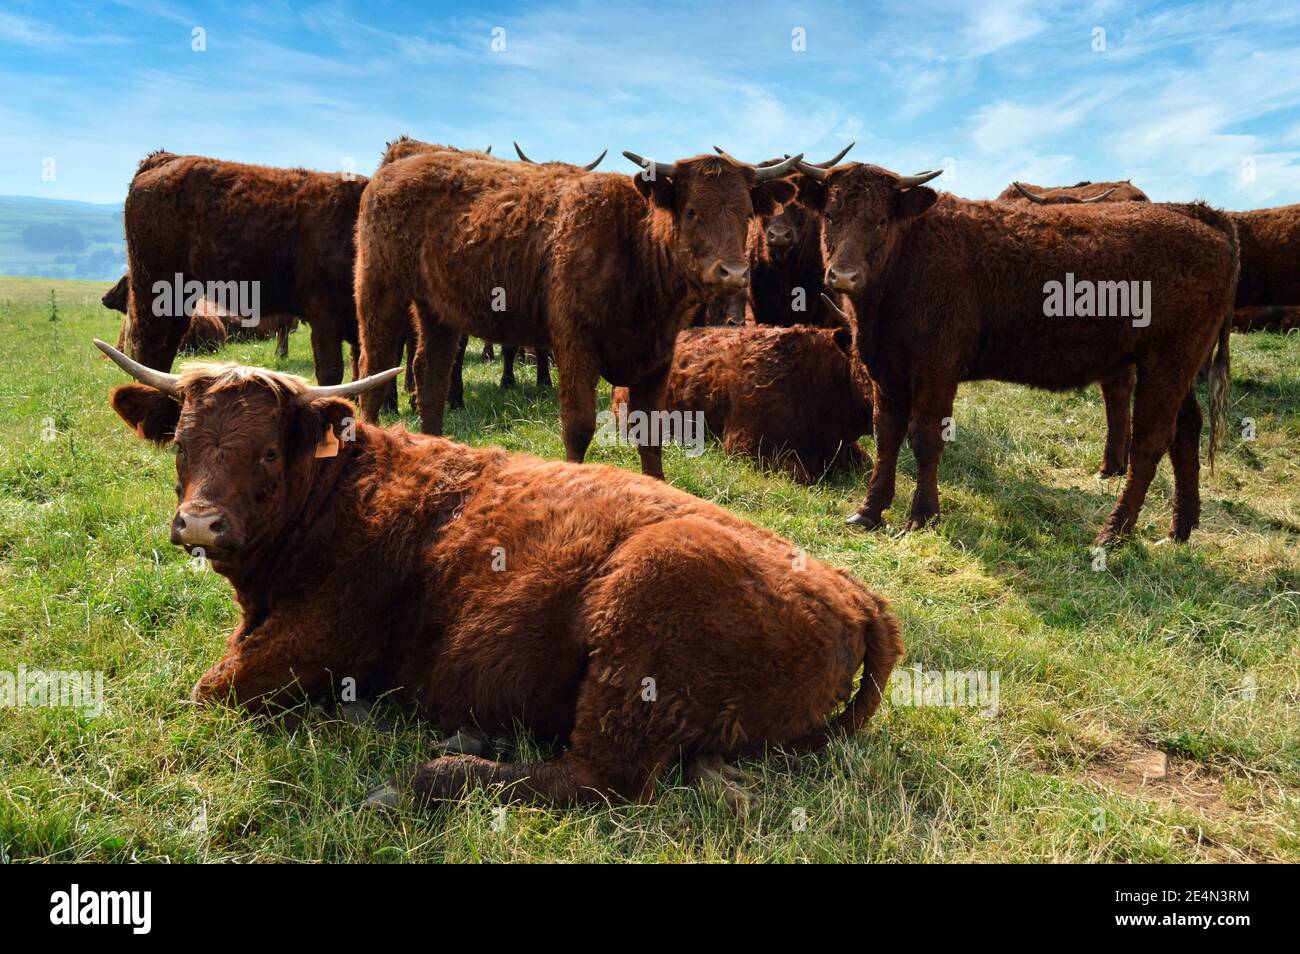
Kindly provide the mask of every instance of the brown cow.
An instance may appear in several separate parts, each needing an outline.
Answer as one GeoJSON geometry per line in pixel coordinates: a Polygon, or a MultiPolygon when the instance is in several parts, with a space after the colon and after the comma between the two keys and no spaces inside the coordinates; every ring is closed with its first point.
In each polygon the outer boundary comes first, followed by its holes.
{"type": "Polygon", "coordinates": [[[366,177],[249,165],[157,151],[143,159],[132,181],[124,207],[131,300],[126,340],[132,355],[149,366],[166,370],[173,361],[186,324],[166,315],[154,315],[155,282],[173,283],[178,273],[183,281],[257,283],[262,313],[298,315],[310,325],[317,380],[328,385],[343,380],[342,342],[357,343],[352,295],[353,228],[366,177]]]}
{"type": "Polygon", "coordinates": [[[907,528],[921,527],[938,516],[938,462],[959,381],[991,378],[1053,389],[1080,388],[1136,365],[1137,388],[1127,480],[1118,503],[1095,543],[1102,546],[1131,531],[1161,456],[1168,450],[1174,467],[1176,494],[1170,537],[1185,541],[1199,518],[1199,441],[1202,419],[1195,392],[1196,373],[1211,354],[1210,462],[1224,426],[1229,379],[1228,343],[1237,272],[1237,248],[1231,223],[1224,214],[1200,204],[1168,207],[1148,203],[1036,205],[967,201],[922,186],[938,172],[906,177],[872,165],[852,164],[825,170],[801,164],[800,201],[825,212],[824,244],[828,285],[849,295],[857,323],[856,343],[874,384],[876,461],[866,501],[849,522],[875,528],[892,502],[898,449],[907,434],[917,462],[917,484],[907,528]],[[1107,302],[1134,295],[1131,317],[1060,317],[1075,312],[1075,281],[1107,302]]]}
{"type": "Polygon", "coordinates": [[[1229,213],[1238,231],[1241,249],[1241,274],[1236,301],[1237,308],[1269,306],[1300,306],[1300,204],[1286,206],[1229,213]]]}
{"type": "MultiPolygon", "coordinates": [[[[665,409],[686,413],[701,412],[709,431],[720,437],[726,453],[745,454],[774,465],[799,482],[811,483],[842,467],[855,467],[866,461],[857,439],[872,432],[871,383],[861,363],[853,358],[851,335],[847,328],[821,329],[802,326],[788,328],[748,326],[741,328],[699,328],[684,330],[678,337],[666,395],[665,409]]],[[[627,410],[627,389],[615,388],[611,403],[618,415],[627,410]]]]}
{"type": "Polygon", "coordinates": [[[1100,202],[1150,201],[1146,193],[1126,179],[1108,182],[1081,181],[1072,186],[1044,187],[1014,181],[997,196],[998,201],[1040,204],[1078,204],[1100,202]]]}
{"type": "MultiPolygon", "coordinates": [[[[1107,430],[1102,462],[1096,475],[1101,478],[1120,476],[1126,472],[1129,446],[1131,438],[1130,415],[1135,378],[1133,367],[1125,367],[1110,377],[1098,382],[1102,394],[1107,424],[1107,430]]],[[[1026,204],[1081,204],[1103,202],[1114,203],[1132,201],[1148,202],[1149,198],[1144,191],[1132,185],[1130,179],[1110,182],[1081,181],[1072,186],[1042,187],[1013,182],[998,197],[998,201],[1026,204]]]]}
{"type": "Polygon", "coordinates": [[[1288,306],[1276,305],[1274,306],[1239,306],[1235,309],[1233,321],[1234,330],[1244,332],[1264,330],[1282,332],[1288,332],[1300,328],[1300,306],[1294,305],[1288,306]]]}
{"type": "MultiPolygon", "coordinates": [[[[626,153],[644,169],[636,177],[601,173],[559,174],[551,167],[481,161],[437,151],[379,168],[366,191],[358,222],[357,290],[363,374],[391,364],[410,303],[415,301],[420,329],[415,364],[422,431],[440,434],[451,369],[462,333],[507,344],[547,348],[555,353],[560,379],[560,405],[567,460],[581,462],[596,428],[595,389],[599,377],[630,387],[632,408],[651,411],[661,405],[676,335],[710,296],[742,290],[749,280],[744,248],[748,220],[793,197],[793,187],[784,178],[793,162],[761,169],[725,157],[701,156],[674,163],[657,163],[626,153]]],[[[640,447],[643,471],[662,477],[660,448],[640,447]]],[[[360,398],[365,419],[375,421],[379,400],[373,392],[360,398]]]]}
{"type": "Polygon", "coordinates": [[[679,757],[705,770],[772,745],[807,751],[862,725],[874,711],[903,645],[888,605],[842,570],[828,567],[771,533],[661,482],[613,468],[560,463],[350,422],[356,412],[344,397],[386,383],[398,370],[333,388],[312,388],[300,378],[227,364],[190,366],[180,376],[153,371],[96,342],[138,381],[113,390],[112,407],[144,439],[177,445],[178,504],[171,531],[173,543],[202,553],[233,585],[242,615],[221,659],[199,679],[192,696],[199,703],[229,701],[264,710],[337,691],[342,680],[410,704],[444,733],[472,723],[490,730],[523,724],[538,736],[567,744],[557,761],[505,764],[465,755],[441,757],[372,793],[372,804],[457,797],[467,788],[505,782],[512,796],[556,803],[653,798],[656,778],[679,757]]]}

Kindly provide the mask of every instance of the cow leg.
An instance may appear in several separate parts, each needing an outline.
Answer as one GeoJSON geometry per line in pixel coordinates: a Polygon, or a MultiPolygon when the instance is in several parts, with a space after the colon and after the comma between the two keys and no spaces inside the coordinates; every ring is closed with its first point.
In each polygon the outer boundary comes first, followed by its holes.
{"type": "Polygon", "coordinates": [[[549,370],[550,357],[550,353],[543,349],[537,349],[535,353],[536,355],[536,366],[537,384],[539,388],[548,389],[552,388],[552,383],[549,370]]]}
{"type": "Polygon", "coordinates": [[[289,349],[289,331],[287,322],[281,322],[276,333],[276,341],[275,356],[279,359],[283,359],[287,358],[289,349]]]}
{"type": "MultiPolygon", "coordinates": [[[[628,388],[629,398],[629,412],[642,412],[646,421],[652,420],[652,413],[663,410],[665,399],[669,370],[667,366],[663,370],[628,388]]],[[[643,473],[649,476],[664,479],[662,460],[662,445],[645,443],[638,447],[643,473]]],[[[539,368],[541,357],[547,352],[539,351],[539,368]]],[[[659,434],[660,439],[666,439],[667,435],[659,434]]]]}
{"type": "Polygon", "coordinates": [[[1189,538],[1191,530],[1199,525],[1200,507],[1199,480],[1199,445],[1202,426],[1202,416],[1194,387],[1189,389],[1182,402],[1176,423],[1174,437],[1169,449],[1169,454],[1174,473],[1175,487],[1175,500],[1169,537],[1183,543],[1189,538]]]}
{"type": "Polygon", "coordinates": [[[413,367],[416,379],[416,390],[422,434],[442,435],[444,414],[451,382],[451,372],[461,340],[460,330],[440,322],[427,302],[416,301],[418,332],[413,367]]]}
{"type": "Polygon", "coordinates": [[[905,529],[909,531],[923,528],[939,516],[938,471],[944,444],[942,434],[946,421],[951,421],[952,408],[955,395],[955,386],[931,382],[920,389],[920,393],[915,401],[909,437],[917,468],[916,485],[910,513],[905,529]]]}
{"type": "Polygon", "coordinates": [[[500,383],[500,387],[504,389],[510,389],[516,386],[514,367],[519,348],[512,346],[503,346],[503,368],[500,383]]]}
{"type": "Polygon", "coordinates": [[[1176,380],[1169,371],[1160,372],[1154,364],[1139,368],[1133,415],[1133,430],[1126,480],[1116,506],[1094,542],[1094,546],[1108,546],[1135,528],[1139,513],[1161,457],[1169,450],[1182,403],[1189,386],[1186,382],[1176,380]]]}
{"type": "Polygon", "coordinates": [[[1135,378],[1134,367],[1126,366],[1099,381],[1105,407],[1107,431],[1104,455],[1097,477],[1106,478],[1122,475],[1127,469],[1128,453],[1131,440],[1130,414],[1135,378]]]}
{"type": "Polygon", "coordinates": [[[343,340],[338,324],[334,322],[326,311],[320,308],[311,308],[308,313],[313,317],[310,323],[310,332],[317,382],[321,385],[334,385],[342,382],[344,373],[342,348],[343,340]]]}
{"type": "Polygon", "coordinates": [[[464,399],[463,368],[469,338],[468,334],[462,334],[452,368],[448,398],[448,405],[454,409],[464,409],[464,399]]]}
{"type": "Polygon", "coordinates": [[[873,425],[876,447],[876,456],[866,499],[857,513],[849,518],[849,523],[871,529],[881,526],[883,512],[892,504],[895,492],[897,457],[907,428],[911,410],[911,395],[888,395],[877,385],[873,413],[873,425]]]}
{"type": "Polygon", "coordinates": [[[486,340],[483,345],[481,360],[485,362],[489,362],[495,360],[495,356],[492,342],[486,340]]]}
{"type": "Polygon", "coordinates": [[[559,365],[559,399],[563,438],[567,461],[581,464],[595,432],[596,420],[596,389],[600,374],[575,354],[569,354],[559,365]]]}
{"type": "MultiPolygon", "coordinates": [[[[364,377],[390,369],[400,362],[404,340],[409,343],[409,303],[397,295],[376,270],[368,267],[362,259],[357,265],[357,314],[360,361],[359,373],[364,377]]],[[[369,423],[377,423],[386,396],[381,389],[372,389],[361,394],[358,399],[363,419],[369,423]]]]}

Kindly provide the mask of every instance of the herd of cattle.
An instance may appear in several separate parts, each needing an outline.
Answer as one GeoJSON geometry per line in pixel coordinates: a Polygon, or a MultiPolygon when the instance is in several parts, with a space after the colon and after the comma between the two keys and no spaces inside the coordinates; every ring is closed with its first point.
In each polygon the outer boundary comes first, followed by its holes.
{"type": "MultiPolygon", "coordinates": [[[[667,163],[624,152],[640,171],[621,176],[567,163],[518,161],[403,137],[389,144],[374,177],[261,167],[158,151],[141,162],[125,202],[128,274],[104,302],[126,312],[118,349],[99,347],[140,382],[114,391],[113,407],[143,438],[178,445],[179,502],[172,541],[203,552],[234,585],[244,614],[223,658],[195,687],[195,697],[265,705],[329,692],[341,676],[412,701],[443,730],[526,721],[538,733],[567,742],[566,755],[546,765],[510,765],[463,754],[447,755],[376,791],[373,802],[454,795],[467,785],[507,782],[542,799],[648,798],[658,773],[680,752],[698,775],[726,778],[720,762],[772,744],[809,749],[830,738],[829,712],[853,696],[835,726],[853,728],[872,713],[902,646],[887,604],[844,573],[797,554],[791,544],[658,481],[606,468],[579,467],[596,432],[598,378],[611,382],[619,414],[698,410],[729,451],[763,457],[805,482],[864,457],[857,438],[873,432],[876,452],[866,500],[849,522],[875,528],[893,501],[897,455],[906,436],[917,461],[909,530],[938,517],[938,465],[959,382],[988,378],[1060,390],[1102,385],[1108,429],[1101,474],[1127,477],[1097,545],[1131,532],[1161,456],[1170,455],[1176,485],[1171,537],[1185,541],[1199,520],[1200,374],[1209,380],[1210,463],[1225,429],[1232,327],[1292,327],[1300,310],[1300,206],[1229,214],[1200,203],[1154,203],[1128,181],[1050,188],[1016,183],[994,201],[968,201],[926,186],[939,172],[907,176],[843,157],[810,164],[800,154],[749,165],[722,152],[667,163]],[[407,385],[424,434],[441,435],[446,404],[464,401],[460,374],[469,335],[504,346],[509,374],[517,348],[534,352],[540,380],[554,357],[566,464],[554,464],[376,427],[407,352],[407,385]],[[263,320],[250,332],[284,338],[297,319],[309,325],[318,384],[255,369],[201,363],[171,374],[176,353],[251,331],[205,303],[179,320],[155,304],[172,280],[258,283],[263,320]],[[1052,284],[1085,291],[1062,312],[1044,306],[1052,284]],[[352,383],[343,384],[343,342],[352,346],[352,383]]],[[[659,443],[639,443],[643,474],[664,476],[659,443]]]]}

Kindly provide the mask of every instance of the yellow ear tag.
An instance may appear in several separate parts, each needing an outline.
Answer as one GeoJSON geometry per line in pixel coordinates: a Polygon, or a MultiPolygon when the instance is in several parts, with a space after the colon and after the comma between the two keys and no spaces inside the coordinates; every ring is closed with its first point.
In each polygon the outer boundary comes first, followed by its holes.
{"type": "Polygon", "coordinates": [[[338,456],[340,443],[334,435],[333,428],[331,424],[327,430],[320,443],[316,446],[314,454],[315,458],[326,458],[338,456]]]}

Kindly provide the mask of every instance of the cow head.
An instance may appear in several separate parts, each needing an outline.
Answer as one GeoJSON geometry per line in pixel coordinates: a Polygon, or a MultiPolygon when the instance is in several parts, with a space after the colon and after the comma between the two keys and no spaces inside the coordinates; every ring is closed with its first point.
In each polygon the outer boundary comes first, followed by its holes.
{"type": "Polygon", "coordinates": [[[248,564],[257,552],[280,533],[303,500],[320,467],[315,448],[344,432],[345,420],[356,416],[349,398],[393,379],[398,368],[344,385],[314,387],[297,377],[231,364],[195,364],[178,375],[156,371],[96,339],[96,346],[139,382],[115,388],[109,400],[116,411],[143,439],[176,446],[177,506],[171,528],[171,542],[191,552],[201,551],[225,576],[248,564]]]}
{"type": "Polygon", "coordinates": [[[794,185],[786,179],[799,156],[765,168],[739,162],[726,155],[710,156],[704,155],[671,163],[656,162],[625,151],[625,156],[642,167],[642,172],[633,176],[636,188],[652,207],[666,216],[667,240],[689,280],[703,288],[708,296],[731,295],[749,286],[749,266],[746,249],[749,220],[755,215],[770,215],[796,195],[794,185]]]}
{"type": "Polygon", "coordinates": [[[904,177],[874,165],[853,163],[828,169],[800,162],[798,183],[800,203],[822,214],[822,239],[824,260],[827,264],[825,281],[829,288],[854,294],[860,293],[887,265],[896,249],[902,226],[909,220],[926,212],[937,200],[937,193],[921,184],[939,175],[939,171],[904,177]]]}
{"type": "MultiPolygon", "coordinates": [[[[1085,195],[1082,191],[1092,183],[1080,183],[1075,186],[1049,190],[1043,194],[1032,191],[1019,181],[1014,181],[1010,189],[1004,191],[1004,195],[1008,195],[1013,188],[1016,193],[1009,198],[1025,200],[1033,204],[1086,204],[1106,201],[1121,187],[1118,183],[1107,188],[1104,183],[1092,189],[1085,195]]],[[[1129,197],[1126,195],[1110,201],[1124,201],[1129,197]]]]}

